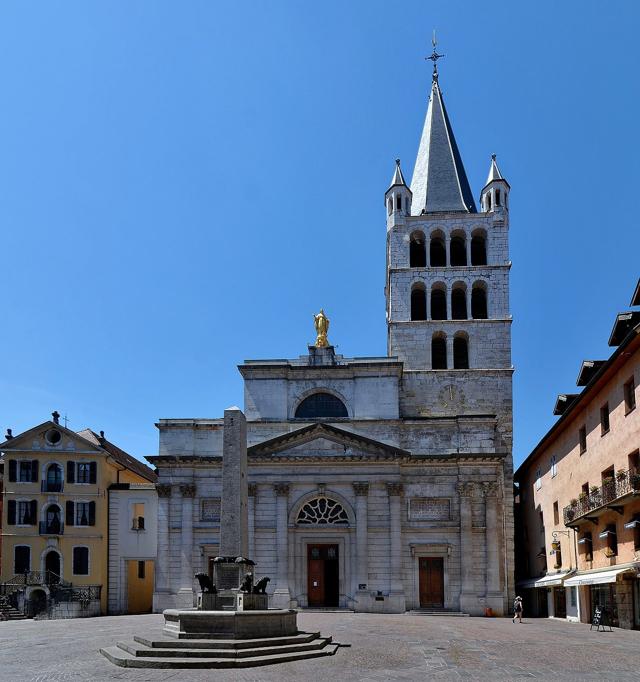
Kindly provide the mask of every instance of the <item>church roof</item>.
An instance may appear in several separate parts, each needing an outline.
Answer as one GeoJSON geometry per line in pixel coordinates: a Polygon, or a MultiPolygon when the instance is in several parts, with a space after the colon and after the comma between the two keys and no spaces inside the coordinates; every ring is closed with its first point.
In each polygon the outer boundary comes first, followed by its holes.
{"type": "Polygon", "coordinates": [[[413,194],[412,215],[435,212],[464,212],[473,213],[477,212],[474,200],[444,103],[437,76],[434,76],[426,117],[410,187],[413,194]]]}

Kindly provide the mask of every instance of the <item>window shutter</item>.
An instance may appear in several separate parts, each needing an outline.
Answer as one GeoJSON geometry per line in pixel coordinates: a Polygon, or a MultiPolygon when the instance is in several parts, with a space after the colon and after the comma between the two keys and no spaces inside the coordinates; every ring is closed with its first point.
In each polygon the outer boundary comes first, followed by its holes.
{"type": "Polygon", "coordinates": [[[16,460],[9,460],[9,481],[12,482],[16,482],[17,478],[17,464],[16,460]]]}
{"type": "Polygon", "coordinates": [[[66,503],[66,526],[74,526],[74,502],[69,499],[66,503]]]}
{"type": "Polygon", "coordinates": [[[67,483],[75,483],[75,462],[71,461],[67,461],[67,483]]]}
{"type": "Polygon", "coordinates": [[[96,505],[95,501],[91,501],[89,504],[89,525],[94,527],[96,518],[95,520],[96,505]]]}
{"type": "Polygon", "coordinates": [[[32,460],[31,465],[31,478],[32,482],[38,482],[39,478],[38,474],[39,464],[38,460],[32,460]]]}
{"type": "Polygon", "coordinates": [[[89,483],[92,484],[96,484],[97,476],[97,464],[95,461],[91,462],[90,461],[89,469],[90,467],[89,476],[89,483]]]}
{"type": "Polygon", "coordinates": [[[37,501],[33,499],[30,503],[30,517],[29,521],[30,525],[36,525],[37,519],[37,501]]]}
{"type": "Polygon", "coordinates": [[[8,500],[8,525],[16,525],[16,500],[8,500]]]}

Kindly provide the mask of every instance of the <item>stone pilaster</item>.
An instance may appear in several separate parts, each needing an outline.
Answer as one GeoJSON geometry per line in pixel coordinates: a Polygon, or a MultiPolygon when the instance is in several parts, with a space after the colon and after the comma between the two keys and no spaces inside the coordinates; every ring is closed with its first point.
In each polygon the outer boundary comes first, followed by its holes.
{"type": "Polygon", "coordinates": [[[273,485],[276,498],[276,535],[277,569],[276,584],[273,596],[273,606],[277,608],[289,608],[290,604],[290,595],[288,583],[288,566],[289,562],[288,551],[288,507],[289,483],[277,483],[273,485]]]}
{"type": "Polygon", "coordinates": [[[170,553],[169,543],[170,539],[169,526],[169,509],[171,493],[172,492],[171,485],[159,484],[155,486],[158,496],[158,525],[157,548],[157,560],[155,564],[155,592],[169,592],[170,588],[169,579],[169,557],[170,553]]]}
{"type": "Polygon", "coordinates": [[[460,609],[465,612],[476,613],[479,606],[473,578],[474,565],[473,560],[472,502],[472,498],[477,492],[475,483],[471,482],[458,483],[457,490],[460,501],[460,564],[461,582],[460,609]]]}
{"type": "Polygon", "coordinates": [[[257,483],[249,483],[248,486],[248,557],[256,562],[255,549],[255,509],[257,498],[257,483]]]}
{"type": "Polygon", "coordinates": [[[368,583],[368,504],[369,482],[353,482],[353,489],[356,496],[356,555],[357,559],[356,576],[358,585],[365,585],[365,590],[368,583]]]}
{"type": "Polygon", "coordinates": [[[483,491],[485,498],[486,524],[485,538],[486,556],[486,604],[492,608],[496,613],[502,613],[504,597],[500,585],[500,567],[503,543],[502,532],[499,525],[498,512],[498,498],[499,488],[495,482],[488,482],[483,484],[483,491]]]}
{"type": "Polygon", "coordinates": [[[180,555],[181,561],[180,580],[178,594],[186,606],[193,606],[193,578],[194,574],[193,567],[193,501],[196,491],[196,486],[193,484],[181,484],[179,488],[182,499],[181,506],[181,533],[180,537],[181,543],[180,555]]]}
{"type": "Polygon", "coordinates": [[[402,558],[401,503],[403,488],[402,482],[388,482],[387,491],[389,502],[390,523],[389,534],[390,560],[390,591],[389,598],[390,606],[393,611],[405,611],[405,605],[404,586],[402,578],[402,558]]]}

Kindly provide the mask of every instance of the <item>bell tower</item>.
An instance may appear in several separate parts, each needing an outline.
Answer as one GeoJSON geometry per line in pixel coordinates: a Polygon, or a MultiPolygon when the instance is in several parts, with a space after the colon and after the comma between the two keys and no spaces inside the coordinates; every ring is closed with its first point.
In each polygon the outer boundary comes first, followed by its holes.
{"type": "Polygon", "coordinates": [[[511,317],[509,311],[509,185],[500,172],[494,155],[491,160],[488,180],[480,195],[480,213],[476,206],[443,98],[437,66],[438,55],[435,49],[429,59],[434,62],[430,96],[410,187],[406,185],[398,160],[390,187],[385,194],[387,226],[386,308],[388,335],[388,355],[398,357],[405,365],[401,411],[406,418],[465,413],[488,414],[507,410],[505,431],[511,432],[511,317]]]}

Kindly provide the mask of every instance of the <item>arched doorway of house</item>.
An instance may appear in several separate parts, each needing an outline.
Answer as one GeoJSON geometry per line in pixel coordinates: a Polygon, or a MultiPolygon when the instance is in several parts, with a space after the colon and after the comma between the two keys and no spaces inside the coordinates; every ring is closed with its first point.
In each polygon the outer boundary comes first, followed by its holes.
{"type": "Polygon", "coordinates": [[[36,589],[31,592],[29,597],[30,607],[28,610],[31,616],[35,616],[42,612],[46,610],[47,604],[47,596],[43,589],[36,589]]]}
{"type": "Polygon", "coordinates": [[[59,552],[52,550],[46,554],[45,561],[45,566],[46,578],[48,583],[58,583],[61,576],[61,564],[59,552]]]}

